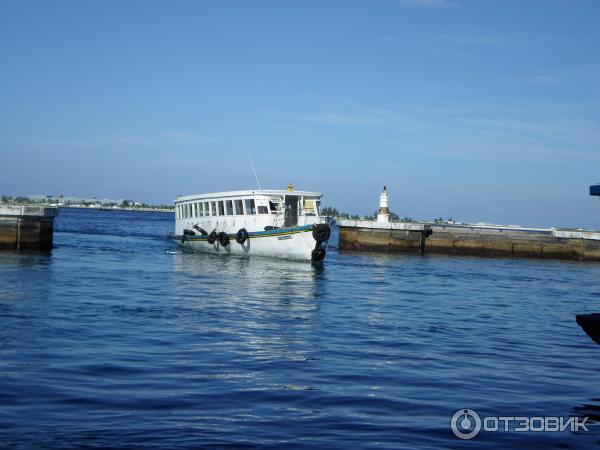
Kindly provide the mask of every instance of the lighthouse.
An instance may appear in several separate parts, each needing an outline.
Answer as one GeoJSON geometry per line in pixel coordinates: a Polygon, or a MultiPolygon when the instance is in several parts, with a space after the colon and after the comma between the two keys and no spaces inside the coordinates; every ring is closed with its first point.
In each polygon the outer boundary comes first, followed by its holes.
{"type": "Polygon", "coordinates": [[[380,195],[380,201],[379,208],[377,216],[377,222],[382,222],[386,223],[389,222],[388,196],[387,189],[385,185],[381,194],[380,195]]]}

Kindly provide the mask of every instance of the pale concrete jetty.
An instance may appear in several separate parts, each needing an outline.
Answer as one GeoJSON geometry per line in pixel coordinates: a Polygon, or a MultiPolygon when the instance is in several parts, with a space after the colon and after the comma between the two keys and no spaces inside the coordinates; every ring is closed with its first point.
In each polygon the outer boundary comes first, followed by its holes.
{"type": "Polygon", "coordinates": [[[426,247],[426,238],[432,232],[429,225],[421,223],[380,222],[378,221],[338,219],[337,223],[340,232],[339,249],[350,250],[381,251],[388,252],[402,252],[424,254],[426,247]]]}
{"type": "Polygon", "coordinates": [[[500,226],[484,226],[461,224],[431,224],[432,234],[427,241],[425,250],[429,253],[439,253],[461,255],[492,256],[525,257],[552,259],[562,259],[588,261],[600,261],[600,233],[591,231],[544,228],[531,228],[500,226]]]}
{"type": "Polygon", "coordinates": [[[4,204],[0,204],[0,250],[51,250],[53,241],[53,227],[54,219],[58,213],[58,209],[53,207],[33,206],[27,206],[4,204]]]}
{"type": "Polygon", "coordinates": [[[459,255],[524,257],[589,261],[600,261],[600,232],[577,229],[535,228],[527,228],[515,226],[479,225],[448,223],[411,223],[389,222],[388,197],[385,187],[380,197],[380,206],[377,221],[355,220],[338,220],[339,232],[339,249],[344,250],[360,250],[385,252],[432,253],[459,255]]]}

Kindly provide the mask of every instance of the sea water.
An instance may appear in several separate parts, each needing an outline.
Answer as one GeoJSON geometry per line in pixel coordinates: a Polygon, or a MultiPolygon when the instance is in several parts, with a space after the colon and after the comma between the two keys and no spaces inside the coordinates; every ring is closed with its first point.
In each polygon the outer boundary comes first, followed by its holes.
{"type": "Polygon", "coordinates": [[[575,314],[600,311],[600,264],[536,260],[351,253],[338,251],[333,237],[325,263],[316,265],[265,258],[243,258],[187,252],[165,236],[174,228],[173,214],[63,209],[55,224],[55,247],[51,254],[0,254],[0,448],[261,448],[320,449],[405,448],[588,448],[600,442],[600,349],[575,323],[575,314]],[[542,432],[482,431],[472,440],[461,440],[452,433],[450,419],[457,410],[469,408],[484,417],[540,416],[587,417],[587,431],[542,432]]]}

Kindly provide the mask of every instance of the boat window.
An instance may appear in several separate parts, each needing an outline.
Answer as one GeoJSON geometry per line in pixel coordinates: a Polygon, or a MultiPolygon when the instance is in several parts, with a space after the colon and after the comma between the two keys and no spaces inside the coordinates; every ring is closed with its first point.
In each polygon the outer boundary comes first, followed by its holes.
{"type": "Polygon", "coordinates": [[[212,216],[216,216],[217,215],[216,202],[212,201],[214,202],[211,202],[211,214],[212,216]]]}
{"type": "Polygon", "coordinates": [[[226,206],[226,211],[227,215],[233,215],[233,202],[232,200],[228,200],[225,202],[226,206]]]}
{"type": "Polygon", "coordinates": [[[268,214],[268,208],[265,206],[258,206],[258,214],[268,214]]]}
{"type": "Polygon", "coordinates": [[[210,215],[209,212],[209,203],[207,202],[203,202],[203,215],[206,216],[210,215]]]}
{"type": "Polygon", "coordinates": [[[224,206],[224,202],[222,201],[218,201],[218,215],[220,216],[224,216],[225,214],[224,206]]]}
{"type": "Polygon", "coordinates": [[[193,215],[194,217],[198,217],[199,216],[198,209],[198,203],[194,203],[193,206],[193,210],[194,214],[193,215]]]}
{"type": "Polygon", "coordinates": [[[316,214],[316,210],[315,201],[314,199],[306,199],[304,202],[304,211],[305,215],[314,215],[316,214]]]}
{"type": "Polygon", "coordinates": [[[199,214],[198,214],[201,218],[204,214],[204,205],[201,201],[199,204],[198,202],[198,210],[199,214]]]}
{"type": "Polygon", "coordinates": [[[243,201],[240,199],[234,201],[235,207],[235,214],[238,215],[242,215],[244,214],[243,207],[243,201]]]}
{"type": "Polygon", "coordinates": [[[271,201],[269,201],[269,208],[272,213],[276,213],[277,211],[277,205],[271,201]]]}
{"type": "Polygon", "coordinates": [[[255,201],[254,199],[245,199],[245,210],[247,215],[252,215],[256,214],[255,201]]]}
{"type": "Polygon", "coordinates": [[[202,215],[201,212],[201,203],[196,203],[196,217],[200,217],[202,215]]]}
{"type": "Polygon", "coordinates": [[[321,204],[320,200],[316,200],[315,202],[316,208],[316,214],[319,215],[320,215],[320,202],[321,204]]]}

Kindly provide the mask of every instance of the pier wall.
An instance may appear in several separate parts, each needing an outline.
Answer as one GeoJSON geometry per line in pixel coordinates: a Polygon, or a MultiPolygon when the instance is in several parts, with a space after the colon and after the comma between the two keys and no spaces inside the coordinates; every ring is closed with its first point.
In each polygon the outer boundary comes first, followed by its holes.
{"type": "Polygon", "coordinates": [[[347,250],[383,251],[392,252],[423,253],[425,244],[425,237],[428,228],[423,224],[391,223],[353,220],[338,221],[340,237],[339,240],[339,248],[347,250]]]}
{"type": "Polygon", "coordinates": [[[338,222],[340,230],[340,249],[375,251],[431,253],[461,255],[512,257],[524,257],[591,261],[600,261],[600,233],[577,230],[561,230],[536,228],[498,227],[425,223],[421,224],[400,224],[390,223],[390,230],[381,230],[376,222],[368,221],[352,221],[342,220],[338,222]],[[407,233],[393,230],[395,225],[413,226],[407,233]]]}
{"type": "Polygon", "coordinates": [[[30,206],[8,205],[0,205],[0,250],[51,250],[53,241],[53,229],[54,219],[58,213],[57,208],[30,206]]]}

